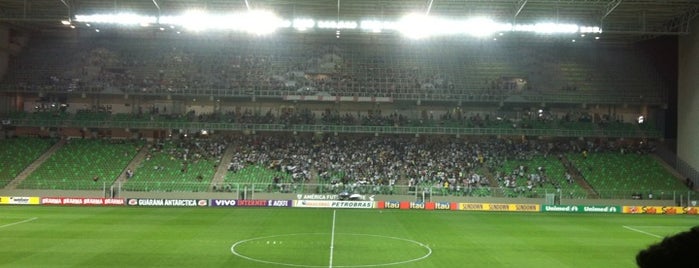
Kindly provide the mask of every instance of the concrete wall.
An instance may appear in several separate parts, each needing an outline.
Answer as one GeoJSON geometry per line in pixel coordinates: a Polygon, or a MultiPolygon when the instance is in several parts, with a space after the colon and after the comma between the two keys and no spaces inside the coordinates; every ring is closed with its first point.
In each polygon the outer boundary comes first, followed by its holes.
{"type": "Polygon", "coordinates": [[[691,35],[679,37],[679,50],[678,99],[678,110],[677,153],[679,157],[688,163],[695,169],[699,169],[699,141],[697,133],[699,133],[699,20],[695,19],[692,24],[690,29],[691,35]]]}

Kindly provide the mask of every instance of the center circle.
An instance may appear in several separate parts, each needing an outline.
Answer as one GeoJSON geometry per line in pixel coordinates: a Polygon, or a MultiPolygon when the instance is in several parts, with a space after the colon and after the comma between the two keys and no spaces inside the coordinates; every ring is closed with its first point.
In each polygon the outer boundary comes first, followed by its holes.
{"type": "Polygon", "coordinates": [[[331,264],[335,267],[375,267],[396,265],[419,261],[430,256],[433,251],[430,247],[417,241],[395,237],[369,234],[335,233],[331,243],[331,233],[299,233],[276,235],[252,238],[239,241],[231,245],[231,252],[237,256],[255,262],[284,266],[297,267],[327,267],[331,264]],[[367,255],[360,255],[364,252],[372,253],[367,255]],[[376,252],[384,252],[387,254],[376,254],[376,252]]]}

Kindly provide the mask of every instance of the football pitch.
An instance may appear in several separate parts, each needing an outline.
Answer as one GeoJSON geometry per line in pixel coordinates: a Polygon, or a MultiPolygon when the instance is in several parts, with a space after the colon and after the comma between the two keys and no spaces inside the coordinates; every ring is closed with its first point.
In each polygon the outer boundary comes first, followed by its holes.
{"type": "Polygon", "coordinates": [[[0,210],[0,267],[309,267],[635,267],[634,257],[637,252],[665,236],[687,230],[699,222],[698,216],[678,215],[610,215],[590,214],[485,212],[319,209],[236,208],[44,207],[2,206],[0,210]]]}

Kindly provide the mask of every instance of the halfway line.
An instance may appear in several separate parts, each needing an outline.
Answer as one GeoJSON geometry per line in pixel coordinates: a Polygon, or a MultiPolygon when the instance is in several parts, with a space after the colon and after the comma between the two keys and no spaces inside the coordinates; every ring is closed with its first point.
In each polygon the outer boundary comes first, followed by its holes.
{"type": "Polygon", "coordinates": [[[36,217],[35,217],[21,221],[7,224],[3,225],[0,226],[0,228],[8,227],[11,226],[28,222],[33,221],[39,218],[36,217]]]}
{"type": "Polygon", "coordinates": [[[633,231],[637,232],[651,236],[658,238],[663,238],[663,237],[658,235],[647,232],[637,229],[627,226],[621,226],[624,228],[633,231]]]}
{"type": "Polygon", "coordinates": [[[334,242],[335,228],[336,210],[333,210],[332,228],[331,233],[330,249],[329,264],[329,268],[332,268],[333,266],[333,256],[334,242]]]}

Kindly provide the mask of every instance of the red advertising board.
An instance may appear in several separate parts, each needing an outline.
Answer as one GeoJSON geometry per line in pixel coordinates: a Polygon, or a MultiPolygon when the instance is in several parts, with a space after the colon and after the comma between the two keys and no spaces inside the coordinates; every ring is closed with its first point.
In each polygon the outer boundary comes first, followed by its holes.
{"type": "Polygon", "coordinates": [[[42,197],[40,200],[42,205],[77,205],[100,206],[118,206],[125,205],[125,200],[122,198],[96,198],[74,197],[42,197]]]}

